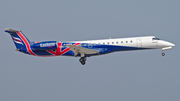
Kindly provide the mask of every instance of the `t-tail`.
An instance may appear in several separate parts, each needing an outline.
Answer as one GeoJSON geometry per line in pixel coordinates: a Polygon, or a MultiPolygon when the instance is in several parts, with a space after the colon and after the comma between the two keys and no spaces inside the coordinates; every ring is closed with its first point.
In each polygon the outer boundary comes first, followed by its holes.
{"type": "Polygon", "coordinates": [[[5,28],[5,32],[9,33],[11,36],[14,43],[16,47],[16,50],[23,52],[24,52],[27,53],[25,52],[30,53],[26,50],[28,50],[29,47],[30,49],[30,42],[27,38],[20,30],[6,29],[5,28]]]}

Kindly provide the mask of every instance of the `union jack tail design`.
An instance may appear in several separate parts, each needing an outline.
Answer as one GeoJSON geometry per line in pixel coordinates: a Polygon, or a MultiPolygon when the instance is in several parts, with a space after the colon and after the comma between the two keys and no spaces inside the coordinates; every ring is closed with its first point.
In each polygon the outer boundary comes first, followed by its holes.
{"type": "Polygon", "coordinates": [[[17,50],[22,51],[27,51],[29,47],[29,49],[31,49],[30,46],[30,42],[21,31],[17,30],[7,29],[5,29],[5,33],[6,32],[10,34],[15,45],[17,49],[17,50]]]}

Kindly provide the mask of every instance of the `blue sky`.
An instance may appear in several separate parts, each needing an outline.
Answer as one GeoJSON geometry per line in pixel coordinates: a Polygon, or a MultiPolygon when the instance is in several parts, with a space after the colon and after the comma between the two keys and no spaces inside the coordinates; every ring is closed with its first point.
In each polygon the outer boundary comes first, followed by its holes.
{"type": "Polygon", "coordinates": [[[2,46],[0,52],[0,101],[55,101],[59,100],[68,101],[108,101],[112,100],[135,101],[170,101],[180,101],[180,83],[179,79],[180,75],[179,60],[179,48],[180,25],[179,0],[110,0],[76,0],[50,0],[0,0],[0,11],[1,15],[0,20],[1,38],[0,42],[2,46]],[[176,45],[173,49],[165,51],[166,55],[165,57],[161,57],[161,50],[150,50],[138,51],[118,52],[96,57],[88,58],[86,66],[82,66],[79,62],[79,58],[69,57],[51,57],[45,58],[26,55],[15,51],[15,47],[9,35],[3,31],[5,28],[9,28],[21,30],[30,40],[37,41],[45,41],[49,40],[60,41],[73,41],[110,38],[118,38],[138,36],[147,36],[152,35],[171,42],[176,45]]]}

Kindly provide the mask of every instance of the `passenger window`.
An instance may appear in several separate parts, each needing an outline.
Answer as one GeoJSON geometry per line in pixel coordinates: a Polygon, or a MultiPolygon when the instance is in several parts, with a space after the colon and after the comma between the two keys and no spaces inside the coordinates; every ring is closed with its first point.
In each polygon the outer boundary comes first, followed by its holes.
{"type": "Polygon", "coordinates": [[[123,43],[123,41],[120,42],[123,43]]]}
{"type": "Polygon", "coordinates": [[[110,42],[106,43],[109,44],[109,43],[110,42]]]}
{"type": "Polygon", "coordinates": [[[111,43],[114,44],[114,42],[111,43]]]}
{"type": "Polygon", "coordinates": [[[118,44],[118,41],[115,43],[118,44]]]}
{"type": "Polygon", "coordinates": [[[125,42],[128,43],[128,41],[125,42]]]}
{"type": "Polygon", "coordinates": [[[133,42],[131,39],[131,44],[133,42]]]}

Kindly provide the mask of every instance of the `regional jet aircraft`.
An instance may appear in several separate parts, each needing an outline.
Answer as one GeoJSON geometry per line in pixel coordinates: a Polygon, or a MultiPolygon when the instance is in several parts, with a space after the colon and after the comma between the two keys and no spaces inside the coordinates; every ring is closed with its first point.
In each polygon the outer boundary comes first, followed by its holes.
{"type": "Polygon", "coordinates": [[[171,43],[160,39],[154,36],[136,37],[126,38],[106,39],[97,40],[81,41],[60,42],[56,41],[44,41],[40,42],[32,41],[28,40],[26,36],[19,30],[7,29],[5,29],[5,32],[9,33],[11,36],[14,43],[16,47],[16,50],[23,53],[31,55],[44,57],[53,56],[67,56],[80,57],[79,62],[84,66],[87,60],[87,57],[95,56],[99,55],[103,55],[109,53],[120,51],[140,50],[151,49],[162,49],[162,56],[164,56],[165,55],[164,50],[170,49],[175,45],[171,43]]]}

